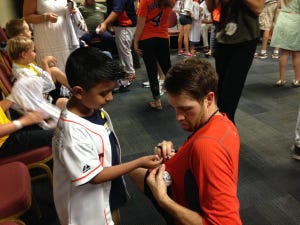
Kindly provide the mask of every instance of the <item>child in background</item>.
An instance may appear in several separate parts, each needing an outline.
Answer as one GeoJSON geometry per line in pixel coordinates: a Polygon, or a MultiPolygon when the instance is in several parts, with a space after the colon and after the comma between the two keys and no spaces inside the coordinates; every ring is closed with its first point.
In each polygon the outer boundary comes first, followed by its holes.
{"type": "MultiPolygon", "coordinates": [[[[33,64],[35,60],[34,44],[31,39],[23,36],[18,36],[8,40],[7,46],[8,48],[8,54],[12,61],[12,71],[13,75],[17,80],[14,82],[12,91],[8,99],[15,103],[21,108],[14,109],[22,113],[33,110],[37,110],[44,114],[45,117],[49,117],[53,120],[46,121],[41,125],[45,130],[53,127],[58,119],[60,111],[58,108],[51,104],[51,99],[48,94],[52,90],[56,88],[51,77],[48,64],[56,59],[50,56],[44,58],[42,68],[39,67],[33,64]]],[[[67,98],[60,98],[56,100],[56,105],[61,108],[66,104],[67,98]]]]}
{"type": "Polygon", "coordinates": [[[202,12],[202,8],[200,7],[199,0],[194,0],[193,2],[192,13],[193,17],[192,18],[192,25],[189,36],[190,44],[190,52],[193,56],[197,56],[196,55],[195,45],[199,43],[200,41],[200,37],[202,32],[201,29],[201,22],[202,12]]]}
{"type": "MultiPolygon", "coordinates": [[[[54,101],[55,102],[58,97],[61,96],[68,96],[70,92],[66,89],[70,87],[69,86],[67,82],[65,73],[60,70],[57,66],[57,59],[52,56],[51,55],[52,60],[49,60],[48,64],[50,71],[51,76],[56,86],[55,90],[54,90],[49,93],[52,97],[54,101]],[[63,87],[60,86],[63,85],[63,87]]],[[[6,33],[8,37],[9,38],[13,38],[19,36],[23,36],[32,39],[32,32],[27,22],[22,18],[23,19],[12,19],[6,23],[6,33]]],[[[36,62],[33,63],[36,64],[36,62]]]]}
{"type": "Polygon", "coordinates": [[[72,95],[65,108],[62,112],[53,138],[54,164],[54,185],[53,189],[55,206],[61,225],[75,224],[78,225],[105,225],[120,224],[119,208],[125,203],[127,198],[125,184],[122,175],[126,174],[138,167],[154,168],[161,164],[162,160],[157,155],[145,156],[125,163],[121,163],[119,142],[114,132],[112,124],[109,116],[103,108],[105,105],[113,100],[112,90],[114,89],[117,79],[123,78],[125,74],[121,70],[119,64],[97,49],[90,47],[76,49],[69,57],[66,66],[66,72],[68,80],[72,90],[72,95]]]}
{"type": "MultiPolygon", "coordinates": [[[[42,61],[42,68],[35,65],[34,63],[36,54],[34,50],[34,44],[32,40],[26,37],[22,36],[17,36],[8,40],[8,54],[10,58],[13,62],[12,67],[12,74],[16,80],[22,77],[31,77],[40,78],[43,89],[43,93],[45,94],[55,89],[55,83],[57,82],[67,87],[70,87],[67,81],[66,76],[57,76],[57,73],[52,74],[50,69],[49,64],[56,64],[56,59],[52,56],[46,56],[42,61]]],[[[53,96],[54,103],[60,105],[64,103],[66,98],[59,98],[59,96],[53,96]]]]}

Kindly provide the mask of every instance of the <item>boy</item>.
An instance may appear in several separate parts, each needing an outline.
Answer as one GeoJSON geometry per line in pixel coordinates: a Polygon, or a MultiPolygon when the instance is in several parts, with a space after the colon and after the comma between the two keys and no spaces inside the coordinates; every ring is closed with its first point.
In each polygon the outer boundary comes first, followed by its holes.
{"type": "MultiPolygon", "coordinates": [[[[54,57],[50,56],[45,57],[42,61],[42,69],[34,64],[36,54],[34,50],[34,44],[32,40],[26,37],[22,36],[17,36],[9,39],[7,45],[8,49],[8,54],[13,63],[12,64],[12,73],[15,79],[18,79],[22,77],[29,77],[40,78],[42,85],[44,94],[49,92],[55,89],[55,83],[57,82],[64,85],[64,86],[69,87],[67,80],[65,75],[58,75],[58,73],[53,73],[50,69],[49,64],[56,64],[56,60],[54,57]]],[[[59,98],[58,93],[52,93],[53,101],[56,105],[61,106],[66,102],[66,98],[59,98]]]]}
{"type": "MultiPolygon", "coordinates": [[[[54,99],[54,103],[58,97],[61,96],[68,96],[70,92],[66,89],[70,87],[66,81],[66,76],[62,70],[57,67],[57,59],[51,56],[51,60],[47,60],[51,76],[56,85],[56,89],[49,93],[54,99]]],[[[12,19],[6,23],[6,33],[7,35],[10,39],[19,36],[28,37],[26,38],[32,39],[32,32],[27,22],[22,18],[20,19],[12,19]]],[[[43,61],[45,61],[46,57],[42,60],[42,64],[44,63],[43,61]]],[[[36,64],[36,62],[33,63],[36,64]]]]}
{"type": "Polygon", "coordinates": [[[77,49],[69,56],[66,66],[66,73],[72,91],[72,95],[61,114],[53,139],[54,163],[54,185],[53,190],[56,209],[61,225],[75,224],[78,225],[105,225],[120,224],[119,218],[118,208],[124,204],[126,200],[126,193],[124,181],[121,176],[139,167],[154,168],[161,164],[162,160],[156,155],[142,157],[132,161],[120,164],[120,149],[118,141],[113,129],[109,115],[102,109],[106,104],[113,100],[112,91],[116,85],[116,80],[122,78],[120,67],[110,58],[96,48],[87,47],[77,49]]]}

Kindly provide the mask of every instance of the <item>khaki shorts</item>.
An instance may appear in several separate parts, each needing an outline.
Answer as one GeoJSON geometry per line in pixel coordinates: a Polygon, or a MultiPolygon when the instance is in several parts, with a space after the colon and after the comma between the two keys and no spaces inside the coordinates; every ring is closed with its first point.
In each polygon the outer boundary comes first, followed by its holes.
{"type": "Polygon", "coordinates": [[[263,30],[271,30],[272,27],[275,23],[277,16],[277,2],[276,2],[269,4],[265,5],[264,9],[263,10],[260,14],[259,17],[259,21],[260,29],[263,30]]]}

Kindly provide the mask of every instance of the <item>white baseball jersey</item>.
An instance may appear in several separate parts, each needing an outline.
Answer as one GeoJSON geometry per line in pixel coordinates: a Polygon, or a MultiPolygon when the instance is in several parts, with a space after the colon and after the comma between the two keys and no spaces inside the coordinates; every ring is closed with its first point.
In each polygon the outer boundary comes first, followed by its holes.
{"type": "MultiPolygon", "coordinates": [[[[109,132],[113,132],[113,128],[108,114],[103,109],[102,111],[105,115],[107,119],[107,123],[103,126],[92,123],[87,120],[76,115],[64,108],[61,114],[53,139],[54,167],[54,185],[53,189],[54,195],[54,201],[59,219],[62,225],[113,225],[110,209],[109,200],[109,196],[111,185],[111,181],[98,184],[91,184],[88,182],[105,168],[111,166],[111,146],[109,138],[109,132]]],[[[118,153],[120,152],[119,145],[117,144],[118,153]]]]}
{"type": "Polygon", "coordinates": [[[47,93],[55,89],[56,88],[51,76],[47,71],[45,71],[41,68],[31,63],[28,65],[22,65],[14,63],[13,62],[12,69],[12,73],[16,80],[17,79],[24,77],[31,77],[40,79],[41,84],[42,82],[43,93],[47,93]]]}

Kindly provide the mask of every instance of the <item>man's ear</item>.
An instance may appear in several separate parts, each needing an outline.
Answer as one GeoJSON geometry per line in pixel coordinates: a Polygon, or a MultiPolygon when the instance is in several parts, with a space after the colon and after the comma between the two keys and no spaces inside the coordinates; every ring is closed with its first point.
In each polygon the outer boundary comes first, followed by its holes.
{"type": "Polygon", "coordinates": [[[211,91],[211,92],[208,93],[206,97],[208,105],[214,104],[215,102],[215,93],[211,91]]]}
{"type": "Polygon", "coordinates": [[[81,100],[85,92],[84,89],[80,86],[76,86],[72,87],[72,96],[80,100],[81,100]]]}

